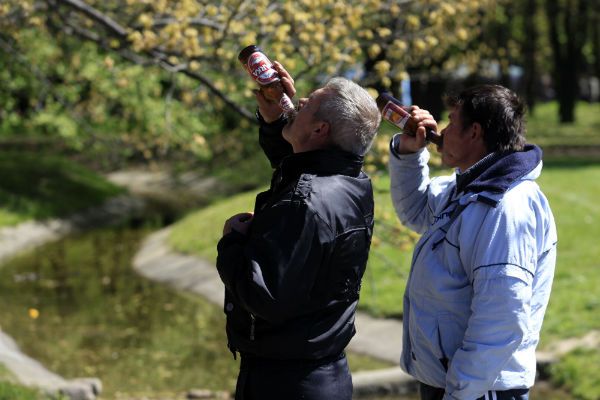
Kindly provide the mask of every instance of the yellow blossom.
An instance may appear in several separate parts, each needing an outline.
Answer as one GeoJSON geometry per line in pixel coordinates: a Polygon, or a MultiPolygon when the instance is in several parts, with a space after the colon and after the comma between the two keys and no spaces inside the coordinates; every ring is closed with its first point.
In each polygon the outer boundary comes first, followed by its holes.
{"type": "Polygon", "coordinates": [[[34,320],[38,318],[40,314],[39,310],[38,310],[34,308],[29,308],[28,313],[29,317],[34,320]]]}
{"type": "Polygon", "coordinates": [[[467,30],[463,28],[459,28],[456,32],[456,36],[462,41],[463,41],[467,40],[468,36],[468,34],[467,30]]]}
{"type": "Polygon", "coordinates": [[[418,17],[414,15],[409,15],[406,20],[406,24],[408,28],[412,30],[416,30],[420,28],[420,21],[418,17]]]}
{"type": "Polygon", "coordinates": [[[378,35],[383,38],[385,38],[391,35],[392,33],[392,32],[389,28],[385,28],[385,27],[383,28],[379,28],[378,31],[378,35]]]}
{"type": "Polygon", "coordinates": [[[151,27],[153,23],[153,20],[151,15],[146,13],[139,15],[138,21],[147,29],[151,27]]]}
{"type": "Polygon", "coordinates": [[[390,78],[386,76],[386,77],[381,78],[381,83],[385,88],[389,88],[391,86],[391,82],[392,83],[390,78]]]}
{"type": "Polygon", "coordinates": [[[113,68],[114,64],[114,60],[111,57],[107,56],[104,60],[104,64],[109,70],[113,68]]]}
{"type": "Polygon", "coordinates": [[[374,58],[378,56],[381,52],[381,47],[377,44],[373,44],[369,47],[368,51],[369,57],[374,58]]]}
{"type": "Polygon", "coordinates": [[[380,60],[382,61],[378,61],[374,66],[374,69],[379,77],[382,77],[386,75],[390,71],[391,67],[390,63],[389,62],[385,60],[380,60]]]}
{"type": "Polygon", "coordinates": [[[378,92],[375,88],[369,87],[366,89],[370,96],[374,98],[375,100],[378,96],[378,92]]]}

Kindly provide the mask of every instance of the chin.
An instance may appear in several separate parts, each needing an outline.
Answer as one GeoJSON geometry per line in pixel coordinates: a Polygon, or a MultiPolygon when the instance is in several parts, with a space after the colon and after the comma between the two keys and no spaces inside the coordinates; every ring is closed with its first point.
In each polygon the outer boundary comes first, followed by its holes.
{"type": "Polygon", "coordinates": [[[287,130],[288,126],[287,124],[283,129],[282,132],[282,136],[285,141],[291,144],[289,131],[288,128],[287,130]]]}

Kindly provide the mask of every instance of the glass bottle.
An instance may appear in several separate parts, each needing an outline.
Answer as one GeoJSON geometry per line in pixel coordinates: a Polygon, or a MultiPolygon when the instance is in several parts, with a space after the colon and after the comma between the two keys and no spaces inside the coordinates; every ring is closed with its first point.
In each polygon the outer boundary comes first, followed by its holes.
{"type": "Polygon", "coordinates": [[[268,99],[277,102],[285,114],[293,112],[295,108],[292,101],[283,88],[279,74],[274,68],[272,63],[262,50],[257,45],[250,45],[243,49],[239,54],[238,58],[252,78],[259,84],[262,94],[268,99]]]}
{"type": "MultiPolygon", "coordinates": [[[[400,101],[392,96],[388,92],[383,92],[377,97],[376,102],[382,114],[382,118],[387,121],[403,130],[403,132],[411,136],[415,136],[418,127],[417,123],[400,101]]],[[[426,140],[435,144],[441,148],[443,144],[443,137],[432,129],[430,128],[426,128],[426,140]]]]}

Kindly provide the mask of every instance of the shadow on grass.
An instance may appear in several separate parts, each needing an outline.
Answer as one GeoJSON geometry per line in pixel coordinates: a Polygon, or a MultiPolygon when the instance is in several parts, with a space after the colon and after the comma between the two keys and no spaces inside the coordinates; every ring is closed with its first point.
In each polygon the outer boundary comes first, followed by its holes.
{"type": "Polygon", "coordinates": [[[582,157],[560,156],[553,156],[551,157],[544,157],[544,168],[548,168],[573,169],[582,168],[591,166],[600,165],[600,157],[582,157]]]}
{"type": "Polygon", "coordinates": [[[14,151],[0,153],[0,208],[8,213],[12,213],[17,221],[31,218],[40,219],[52,217],[61,217],[100,203],[106,199],[122,192],[122,190],[88,169],[61,157],[32,152],[14,151]]]}

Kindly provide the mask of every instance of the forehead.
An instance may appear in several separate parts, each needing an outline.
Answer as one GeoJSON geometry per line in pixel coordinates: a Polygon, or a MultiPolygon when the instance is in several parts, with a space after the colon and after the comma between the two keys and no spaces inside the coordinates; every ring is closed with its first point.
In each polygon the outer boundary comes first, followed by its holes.
{"type": "Polygon", "coordinates": [[[324,96],[328,94],[329,91],[325,88],[319,88],[311,93],[307,99],[311,102],[319,102],[324,96]]]}

